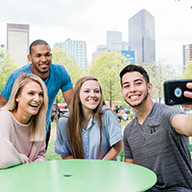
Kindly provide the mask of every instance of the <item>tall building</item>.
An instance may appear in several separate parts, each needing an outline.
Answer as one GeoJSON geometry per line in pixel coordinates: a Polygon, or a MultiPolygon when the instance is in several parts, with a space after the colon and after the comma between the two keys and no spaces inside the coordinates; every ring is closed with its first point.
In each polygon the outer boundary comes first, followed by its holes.
{"type": "Polygon", "coordinates": [[[82,69],[86,69],[85,68],[87,65],[86,47],[86,41],[82,41],[67,39],[65,42],[57,43],[53,46],[56,47],[56,46],[61,48],[65,50],[68,54],[70,56],[74,58],[75,58],[79,65],[82,69]]]}
{"type": "Polygon", "coordinates": [[[143,9],[136,14],[130,18],[128,22],[129,28],[129,33],[128,37],[129,41],[129,49],[133,51],[135,51],[136,61],[136,62],[141,64],[144,63],[150,63],[154,61],[155,61],[155,19],[147,10],[143,9]]]}
{"type": "Polygon", "coordinates": [[[184,67],[190,63],[191,61],[192,63],[192,44],[186,44],[188,45],[183,45],[183,65],[184,67]]]}
{"type": "Polygon", "coordinates": [[[133,51],[128,50],[128,42],[123,42],[122,39],[122,32],[116,31],[107,31],[107,44],[105,45],[101,45],[97,46],[97,51],[96,51],[92,54],[92,58],[93,60],[99,57],[101,53],[107,52],[114,51],[120,54],[124,55],[127,62],[127,63],[134,64],[135,62],[135,52],[133,51]]]}
{"type": "Polygon", "coordinates": [[[107,31],[107,49],[110,50],[118,50],[116,51],[122,50],[122,32],[116,31],[107,31]]]}
{"type": "Polygon", "coordinates": [[[18,66],[22,66],[28,63],[27,54],[28,56],[29,38],[29,25],[21,24],[12,24],[8,23],[7,26],[7,48],[9,55],[10,53],[10,58],[14,60],[14,61],[18,66]]]}

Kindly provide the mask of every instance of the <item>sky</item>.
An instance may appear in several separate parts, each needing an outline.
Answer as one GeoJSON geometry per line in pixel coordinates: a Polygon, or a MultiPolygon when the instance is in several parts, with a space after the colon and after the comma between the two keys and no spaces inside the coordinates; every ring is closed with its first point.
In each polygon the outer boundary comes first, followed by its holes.
{"type": "Polygon", "coordinates": [[[173,0],[96,0],[16,0],[0,0],[0,44],[6,44],[6,37],[7,23],[26,24],[30,25],[29,39],[30,43],[37,39],[42,39],[48,42],[52,46],[57,42],[63,42],[69,38],[73,40],[84,40],[87,44],[87,53],[88,63],[91,63],[92,55],[95,52],[98,45],[106,44],[107,39],[106,35],[108,31],[121,31],[122,33],[123,41],[128,41],[128,20],[140,10],[145,9],[153,15],[155,19],[156,56],[156,62],[160,62],[165,64],[169,64],[173,66],[181,66],[183,63],[183,58],[182,47],[183,45],[192,43],[192,27],[191,23],[192,15],[192,0],[181,0],[179,1],[173,0]]]}

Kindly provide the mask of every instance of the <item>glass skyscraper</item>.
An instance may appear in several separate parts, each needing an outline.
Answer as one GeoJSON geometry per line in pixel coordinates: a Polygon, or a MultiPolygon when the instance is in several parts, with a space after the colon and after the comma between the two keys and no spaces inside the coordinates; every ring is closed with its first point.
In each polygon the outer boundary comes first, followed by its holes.
{"type": "Polygon", "coordinates": [[[57,46],[65,50],[68,54],[70,56],[76,59],[76,60],[81,68],[84,70],[87,64],[86,49],[86,41],[81,41],[68,39],[64,42],[60,43],[56,43],[55,46],[57,46]]]}
{"type": "Polygon", "coordinates": [[[150,63],[154,61],[155,61],[155,19],[147,10],[143,9],[139,11],[139,12],[129,19],[128,23],[129,27],[129,33],[128,37],[129,41],[129,50],[135,51],[136,63],[141,63],[139,64],[146,63],[150,63]]]}

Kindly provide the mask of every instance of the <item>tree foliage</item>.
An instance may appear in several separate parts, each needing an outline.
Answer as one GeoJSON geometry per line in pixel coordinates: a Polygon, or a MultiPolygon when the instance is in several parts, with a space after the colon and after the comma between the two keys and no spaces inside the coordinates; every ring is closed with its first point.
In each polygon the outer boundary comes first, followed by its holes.
{"type": "Polygon", "coordinates": [[[184,72],[184,76],[182,76],[186,79],[191,79],[192,77],[192,61],[185,67],[184,72]]]}
{"type": "Polygon", "coordinates": [[[17,65],[12,61],[14,60],[11,60],[8,53],[5,53],[5,55],[1,49],[0,52],[0,75],[1,79],[0,84],[0,90],[2,89],[6,82],[8,77],[12,71],[16,69],[17,67],[17,65]]]}
{"type": "Polygon", "coordinates": [[[90,67],[90,72],[89,70],[90,75],[97,77],[100,82],[102,85],[102,86],[104,93],[105,100],[108,100],[110,103],[110,107],[112,106],[112,102],[115,101],[121,100],[122,98],[120,92],[121,88],[120,85],[120,81],[119,74],[120,72],[126,64],[125,59],[125,57],[120,54],[117,53],[112,51],[113,52],[106,52],[102,54],[92,62],[92,64],[90,67]]]}
{"type": "Polygon", "coordinates": [[[153,85],[153,90],[151,94],[152,98],[157,99],[158,99],[158,102],[161,102],[162,98],[164,98],[164,89],[163,87],[164,81],[178,78],[179,74],[178,74],[173,66],[170,65],[165,63],[165,61],[163,61],[156,63],[154,62],[150,64],[144,64],[142,65],[146,70],[147,71],[150,78],[150,80],[153,85]]]}
{"type": "MultiPolygon", "coordinates": [[[[83,72],[81,68],[79,66],[77,62],[74,58],[68,56],[67,52],[63,49],[59,48],[53,48],[52,51],[53,56],[52,58],[52,62],[58,64],[60,64],[64,66],[68,72],[74,84],[79,78],[83,76],[83,72]]],[[[61,92],[59,92],[56,98],[57,98],[58,102],[63,102],[63,96],[61,92]]]]}

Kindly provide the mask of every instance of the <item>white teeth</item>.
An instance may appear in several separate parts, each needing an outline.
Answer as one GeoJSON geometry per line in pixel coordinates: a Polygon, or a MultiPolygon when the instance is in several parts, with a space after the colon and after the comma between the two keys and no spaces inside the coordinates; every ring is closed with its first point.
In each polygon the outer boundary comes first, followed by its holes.
{"type": "Polygon", "coordinates": [[[132,99],[139,97],[137,96],[132,96],[130,97],[131,99],[134,98],[132,99]]]}
{"type": "Polygon", "coordinates": [[[34,107],[38,107],[38,104],[30,104],[30,106],[34,107]]]}

